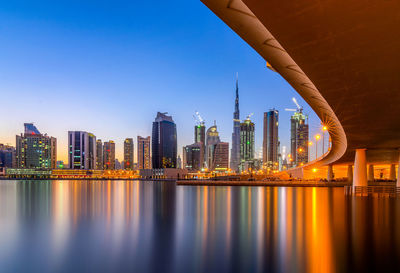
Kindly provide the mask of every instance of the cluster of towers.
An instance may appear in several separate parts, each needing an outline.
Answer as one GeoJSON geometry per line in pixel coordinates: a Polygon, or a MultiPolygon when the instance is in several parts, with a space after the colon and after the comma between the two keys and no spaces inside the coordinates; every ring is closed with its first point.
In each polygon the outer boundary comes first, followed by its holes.
{"type": "MultiPolygon", "coordinates": [[[[152,136],[143,137],[137,136],[137,163],[134,162],[134,138],[126,138],[124,142],[124,159],[121,165],[115,156],[115,142],[111,140],[104,143],[93,134],[85,131],[68,131],[68,169],[103,170],[124,169],[128,170],[145,169],[164,169],[183,168],[194,172],[202,171],[231,172],[239,173],[249,170],[265,169],[274,171],[296,166],[300,166],[308,162],[309,158],[308,148],[309,144],[309,133],[308,118],[303,112],[303,108],[293,99],[298,109],[285,109],[295,113],[291,116],[290,153],[286,156],[286,146],[281,150],[278,131],[279,125],[279,110],[273,109],[264,113],[263,130],[262,158],[255,158],[255,125],[251,118],[252,114],[242,121],[240,120],[238,79],[236,79],[236,94],[233,118],[233,128],[231,148],[229,157],[229,143],[221,141],[216,123],[206,130],[205,122],[197,111],[196,113],[197,123],[194,128],[194,143],[183,147],[183,164],[180,163],[180,159],[177,155],[177,132],[176,125],[171,116],[166,113],[158,112],[152,126],[152,136]]],[[[56,147],[57,139],[43,134],[31,123],[24,123],[25,133],[16,137],[16,150],[4,145],[0,147],[0,167],[8,165],[19,168],[44,169],[56,168],[57,151],[56,147]]]]}
{"type": "Polygon", "coordinates": [[[137,137],[137,141],[138,151],[137,150],[138,163],[134,163],[134,142],[133,138],[126,138],[124,141],[124,160],[120,163],[115,156],[115,150],[116,144],[114,141],[110,140],[103,143],[101,139],[96,139],[95,135],[91,133],[83,131],[68,131],[68,169],[84,169],[89,170],[93,169],[102,170],[108,170],[121,169],[130,170],[150,168],[150,137],[144,138],[140,136],[137,137]]]}
{"type": "Polygon", "coordinates": [[[233,172],[239,173],[249,170],[264,169],[272,171],[285,169],[285,168],[302,165],[308,162],[309,157],[308,153],[309,137],[308,117],[303,112],[303,108],[294,100],[298,109],[285,109],[291,111],[295,111],[290,120],[291,126],[290,141],[290,152],[286,157],[286,146],[280,147],[279,134],[279,110],[272,109],[264,113],[263,130],[262,159],[255,157],[255,125],[250,118],[252,114],[247,116],[245,120],[240,120],[238,80],[236,78],[236,94],[234,111],[233,116],[233,129],[231,146],[230,161],[229,160],[229,143],[220,141],[216,125],[212,126],[206,131],[205,122],[196,111],[197,123],[194,129],[194,143],[183,147],[183,167],[191,171],[200,171],[204,170],[221,171],[226,171],[230,169],[233,172]]]}

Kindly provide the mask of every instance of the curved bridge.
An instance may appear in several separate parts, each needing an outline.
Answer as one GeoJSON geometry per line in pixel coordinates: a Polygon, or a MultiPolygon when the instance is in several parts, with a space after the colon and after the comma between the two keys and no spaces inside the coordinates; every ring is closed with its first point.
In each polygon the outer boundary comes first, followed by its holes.
{"type": "Polygon", "coordinates": [[[305,167],[338,164],[355,164],[354,177],[356,184],[365,185],[367,179],[366,164],[393,164],[399,162],[400,130],[400,2],[375,0],[366,2],[357,0],[321,1],[314,0],[292,1],[223,0],[201,0],[208,7],[262,56],[275,71],[288,81],[313,109],[323,123],[328,125],[328,130],[332,140],[332,149],[320,160],[305,167]]]}

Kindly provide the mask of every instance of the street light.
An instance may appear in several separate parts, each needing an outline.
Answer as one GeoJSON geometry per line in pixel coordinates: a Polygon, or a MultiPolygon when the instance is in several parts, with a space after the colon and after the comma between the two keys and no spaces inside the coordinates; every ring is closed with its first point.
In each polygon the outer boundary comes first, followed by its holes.
{"type": "Polygon", "coordinates": [[[321,137],[318,133],[316,136],[315,134],[316,144],[316,160],[317,158],[317,153],[318,141],[321,137]]]}
{"type": "Polygon", "coordinates": [[[323,145],[322,152],[324,155],[324,145],[325,147],[324,143],[325,133],[328,129],[329,128],[325,125],[324,124],[322,128],[323,134],[323,145]]]}

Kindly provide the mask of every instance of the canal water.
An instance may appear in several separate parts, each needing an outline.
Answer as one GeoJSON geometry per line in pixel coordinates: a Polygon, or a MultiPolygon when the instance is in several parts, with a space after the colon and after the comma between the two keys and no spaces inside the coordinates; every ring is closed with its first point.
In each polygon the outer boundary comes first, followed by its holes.
{"type": "Polygon", "coordinates": [[[171,182],[133,181],[0,181],[0,272],[219,272],[400,272],[400,198],[365,198],[344,196],[343,188],[281,187],[243,187],[177,186],[171,182]]]}

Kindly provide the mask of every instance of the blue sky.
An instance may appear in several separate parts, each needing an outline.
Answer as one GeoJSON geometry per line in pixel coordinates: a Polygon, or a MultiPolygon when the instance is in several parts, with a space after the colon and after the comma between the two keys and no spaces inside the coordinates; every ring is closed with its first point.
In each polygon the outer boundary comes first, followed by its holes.
{"type": "Polygon", "coordinates": [[[235,73],[239,73],[241,119],[254,112],[252,119],[256,125],[256,147],[262,147],[262,120],[264,112],[274,107],[280,111],[280,135],[281,145],[289,146],[290,112],[285,112],[284,108],[295,108],[291,100],[294,95],[310,115],[311,131],[318,130],[319,119],[282,77],[266,68],[264,60],[236,34],[205,6],[199,1],[135,1],[3,1],[0,7],[0,94],[1,102],[0,143],[15,144],[15,135],[23,132],[23,122],[34,122],[40,131],[58,138],[58,159],[66,160],[67,130],[85,130],[93,133],[102,140],[113,140],[117,142],[117,158],[122,159],[123,139],[127,137],[146,136],[151,134],[151,126],[157,111],[166,112],[172,115],[177,125],[179,155],[182,146],[193,143],[194,110],[199,111],[210,127],[215,119],[223,141],[231,141],[235,88],[235,73]]]}

